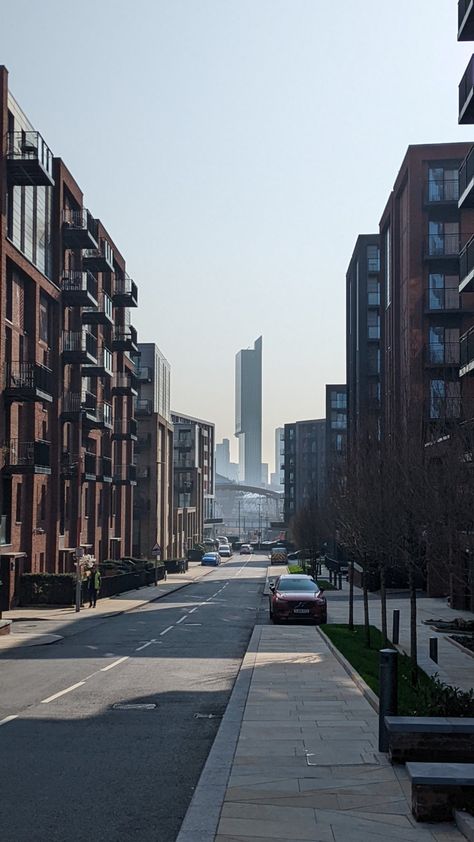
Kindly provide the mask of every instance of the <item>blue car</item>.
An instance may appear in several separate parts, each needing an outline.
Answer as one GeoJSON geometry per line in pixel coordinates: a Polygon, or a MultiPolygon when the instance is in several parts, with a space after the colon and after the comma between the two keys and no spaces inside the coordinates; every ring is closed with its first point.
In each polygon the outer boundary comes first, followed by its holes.
{"type": "Polygon", "coordinates": [[[209,552],[203,556],[201,561],[201,565],[212,566],[218,566],[221,562],[220,558],[219,553],[215,552],[209,552]]]}

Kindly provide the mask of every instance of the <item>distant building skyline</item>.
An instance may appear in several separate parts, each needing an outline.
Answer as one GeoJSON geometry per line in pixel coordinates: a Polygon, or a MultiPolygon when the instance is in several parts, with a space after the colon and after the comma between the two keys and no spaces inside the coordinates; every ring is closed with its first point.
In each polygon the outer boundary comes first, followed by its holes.
{"type": "Polygon", "coordinates": [[[262,481],[262,335],[255,341],[253,349],[242,349],[236,354],[235,369],[235,433],[239,443],[239,480],[251,485],[260,485],[262,481]]]}

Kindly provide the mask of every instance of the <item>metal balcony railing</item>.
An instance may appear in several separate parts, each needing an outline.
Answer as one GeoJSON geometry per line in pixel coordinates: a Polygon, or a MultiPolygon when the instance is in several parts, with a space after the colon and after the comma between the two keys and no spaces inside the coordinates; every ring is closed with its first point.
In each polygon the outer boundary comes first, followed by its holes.
{"type": "Polygon", "coordinates": [[[72,353],[79,353],[88,354],[97,359],[97,340],[95,336],[86,330],[76,332],[63,331],[63,352],[72,353]]]}
{"type": "Polygon", "coordinates": [[[37,163],[52,182],[53,168],[53,154],[38,131],[19,131],[8,133],[7,140],[7,160],[26,163],[37,163]]]}
{"type": "Polygon", "coordinates": [[[460,356],[460,342],[449,342],[437,343],[428,343],[426,347],[426,360],[428,364],[439,365],[450,365],[459,366],[460,356]]]}
{"type": "Polygon", "coordinates": [[[461,309],[461,299],[458,288],[431,288],[425,291],[425,309],[439,312],[446,311],[455,311],[461,309]]]}
{"type": "Polygon", "coordinates": [[[88,292],[96,301],[98,298],[98,285],[96,279],[92,273],[88,271],[69,271],[63,273],[60,283],[62,291],[67,293],[88,292]]]}
{"type": "Polygon", "coordinates": [[[136,415],[151,415],[153,412],[153,402],[148,399],[140,399],[136,401],[136,415]]]}
{"type": "Polygon", "coordinates": [[[149,367],[145,367],[139,366],[137,369],[137,376],[140,381],[147,382],[151,381],[152,377],[152,369],[149,367]]]}
{"type": "Polygon", "coordinates": [[[113,465],[113,482],[136,482],[136,466],[130,464],[126,465],[113,465]]]}
{"type": "Polygon", "coordinates": [[[112,405],[109,403],[104,401],[97,403],[95,413],[96,418],[99,423],[107,427],[112,428],[113,426],[113,414],[112,405]]]}
{"type": "Polygon", "coordinates": [[[425,182],[424,189],[424,199],[426,203],[431,204],[447,203],[452,202],[456,203],[459,198],[459,178],[445,179],[441,180],[429,179],[425,182]]]}
{"type": "Polygon", "coordinates": [[[474,5],[472,0],[458,0],[458,41],[469,41],[474,39],[474,5]]]}
{"type": "Polygon", "coordinates": [[[97,458],[95,453],[90,452],[86,452],[84,456],[84,473],[87,474],[96,476],[97,468],[97,458]]]}
{"type": "Polygon", "coordinates": [[[4,364],[4,385],[6,390],[17,390],[21,391],[30,390],[39,390],[51,395],[53,385],[51,369],[36,363],[28,362],[10,362],[4,364]]]}
{"type": "Polygon", "coordinates": [[[88,209],[84,208],[78,210],[68,208],[63,210],[62,217],[64,225],[68,228],[77,231],[85,231],[89,232],[93,239],[98,243],[98,222],[92,215],[88,209]]]}
{"type": "Polygon", "coordinates": [[[112,384],[112,388],[119,390],[125,390],[130,391],[135,389],[136,385],[136,376],[130,373],[125,373],[119,372],[114,374],[112,384]]]}
{"type": "Polygon", "coordinates": [[[474,326],[461,336],[460,341],[460,367],[463,368],[470,365],[474,362],[474,326]]]}
{"type": "Polygon", "coordinates": [[[118,299],[123,299],[123,302],[127,301],[130,306],[136,305],[138,301],[138,288],[135,282],[125,273],[124,277],[117,276],[115,280],[113,295],[118,299]]]}
{"type": "Polygon", "coordinates": [[[50,467],[50,443],[43,440],[32,442],[25,442],[18,439],[10,439],[5,444],[3,449],[4,455],[4,463],[6,467],[31,467],[35,466],[42,467],[50,467]]]}
{"type": "Polygon", "coordinates": [[[474,146],[473,146],[460,166],[459,173],[459,192],[461,197],[463,196],[468,186],[474,179],[474,146]]]}
{"type": "Polygon", "coordinates": [[[112,478],[112,458],[104,456],[100,456],[98,459],[98,475],[108,479],[112,478]]]}
{"type": "Polygon", "coordinates": [[[472,93],[474,85],[474,56],[472,56],[468,64],[465,72],[459,84],[459,123],[470,122],[470,116],[469,112],[472,107],[472,93]]]}

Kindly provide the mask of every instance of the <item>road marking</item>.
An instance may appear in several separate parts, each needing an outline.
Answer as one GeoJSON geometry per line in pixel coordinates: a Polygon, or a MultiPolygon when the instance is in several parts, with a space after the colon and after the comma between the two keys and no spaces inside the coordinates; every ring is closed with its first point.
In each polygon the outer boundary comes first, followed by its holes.
{"type": "Polygon", "coordinates": [[[107,671],[115,667],[126,660],[131,656],[124,656],[111,664],[101,669],[100,671],[107,671]]]}
{"type": "Polygon", "coordinates": [[[191,614],[195,612],[198,608],[200,606],[197,606],[193,608],[189,611],[189,614],[191,614]]]}
{"type": "Polygon", "coordinates": [[[176,625],[182,623],[187,617],[187,615],[183,615],[177,622],[176,625]]]}
{"type": "Polygon", "coordinates": [[[18,715],[10,715],[4,718],[5,719],[0,720],[0,726],[4,725],[18,718],[18,715]]]}
{"type": "Polygon", "coordinates": [[[152,644],[156,642],[156,641],[157,640],[153,639],[138,647],[135,651],[140,651],[146,648],[152,644]]]}
{"type": "Polygon", "coordinates": [[[187,623],[186,626],[202,626],[202,623],[187,623]]]}
{"type": "Polygon", "coordinates": [[[42,705],[48,703],[72,691],[85,684],[85,681],[81,681],[41,701],[42,705]]]}
{"type": "Polygon", "coordinates": [[[171,630],[172,630],[173,626],[170,626],[168,627],[160,633],[160,636],[162,636],[171,630]]]}

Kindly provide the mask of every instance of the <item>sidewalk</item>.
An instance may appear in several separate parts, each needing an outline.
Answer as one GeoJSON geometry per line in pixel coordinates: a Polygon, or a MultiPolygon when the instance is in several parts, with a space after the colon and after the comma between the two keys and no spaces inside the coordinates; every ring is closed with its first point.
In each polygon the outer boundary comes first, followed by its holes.
{"type": "Polygon", "coordinates": [[[200,562],[190,562],[188,571],[183,574],[168,574],[167,581],[161,580],[157,586],[152,585],[99,600],[95,609],[89,609],[87,605],[83,607],[79,613],[75,613],[75,606],[70,606],[65,608],[36,606],[29,608],[17,608],[13,610],[3,612],[3,619],[13,620],[12,631],[10,635],[5,636],[5,640],[14,634],[14,626],[18,626],[21,621],[56,621],[79,622],[92,618],[111,617],[126,613],[139,607],[161,598],[199,580],[210,573],[216,568],[202,567],[200,562]]]}
{"type": "MultiPolygon", "coordinates": [[[[446,599],[440,598],[418,597],[417,603],[418,622],[417,626],[418,642],[418,659],[420,667],[430,675],[437,673],[441,681],[465,690],[470,690],[474,684],[474,657],[461,650],[449,640],[447,632],[437,632],[429,625],[424,624],[423,620],[436,619],[451,620],[458,617],[474,620],[474,613],[451,609],[447,604],[446,599]],[[438,637],[438,665],[429,658],[429,637],[438,637]]],[[[400,609],[400,645],[407,654],[410,649],[410,608],[408,594],[404,596],[390,596],[387,603],[388,633],[390,638],[392,627],[392,609],[400,609]]],[[[328,623],[348,623],[348,598],[349,584],[343,581],[343,591],[328,591],[326,594],[328,602],[328,623]]],[[[370,623],[380,629],[381,625],[380,600],[376,594],[371,594],[369,602],[370,623]]],[[[356,624],[363,624],[363,603],[361,597],[354,600],[354,620],[356,624]]],[[[362,597],[362,591],[355,587],[355,596],[362,597]]]]}
{"type": "Polygon", "coordinates": [[[378,752],[378,722],[377,715],[326,645],[316,628],[298,626],[256,626],[254,633],[230,702],[179,835],[177,842],[261,842],[266,839],[281,842],[459,842],[465,839],[453,824],[417,825],[411,814],[409,785],[404,767],[392,767],[384,755],[378,752]],[[243,681],[248,687],[248,695],[242,700],[243,681]],[[237,731],[234,741],[231,733],[238,717],[237,731]],[[211,795],[219,804],[211,806],[211,795]]]}

